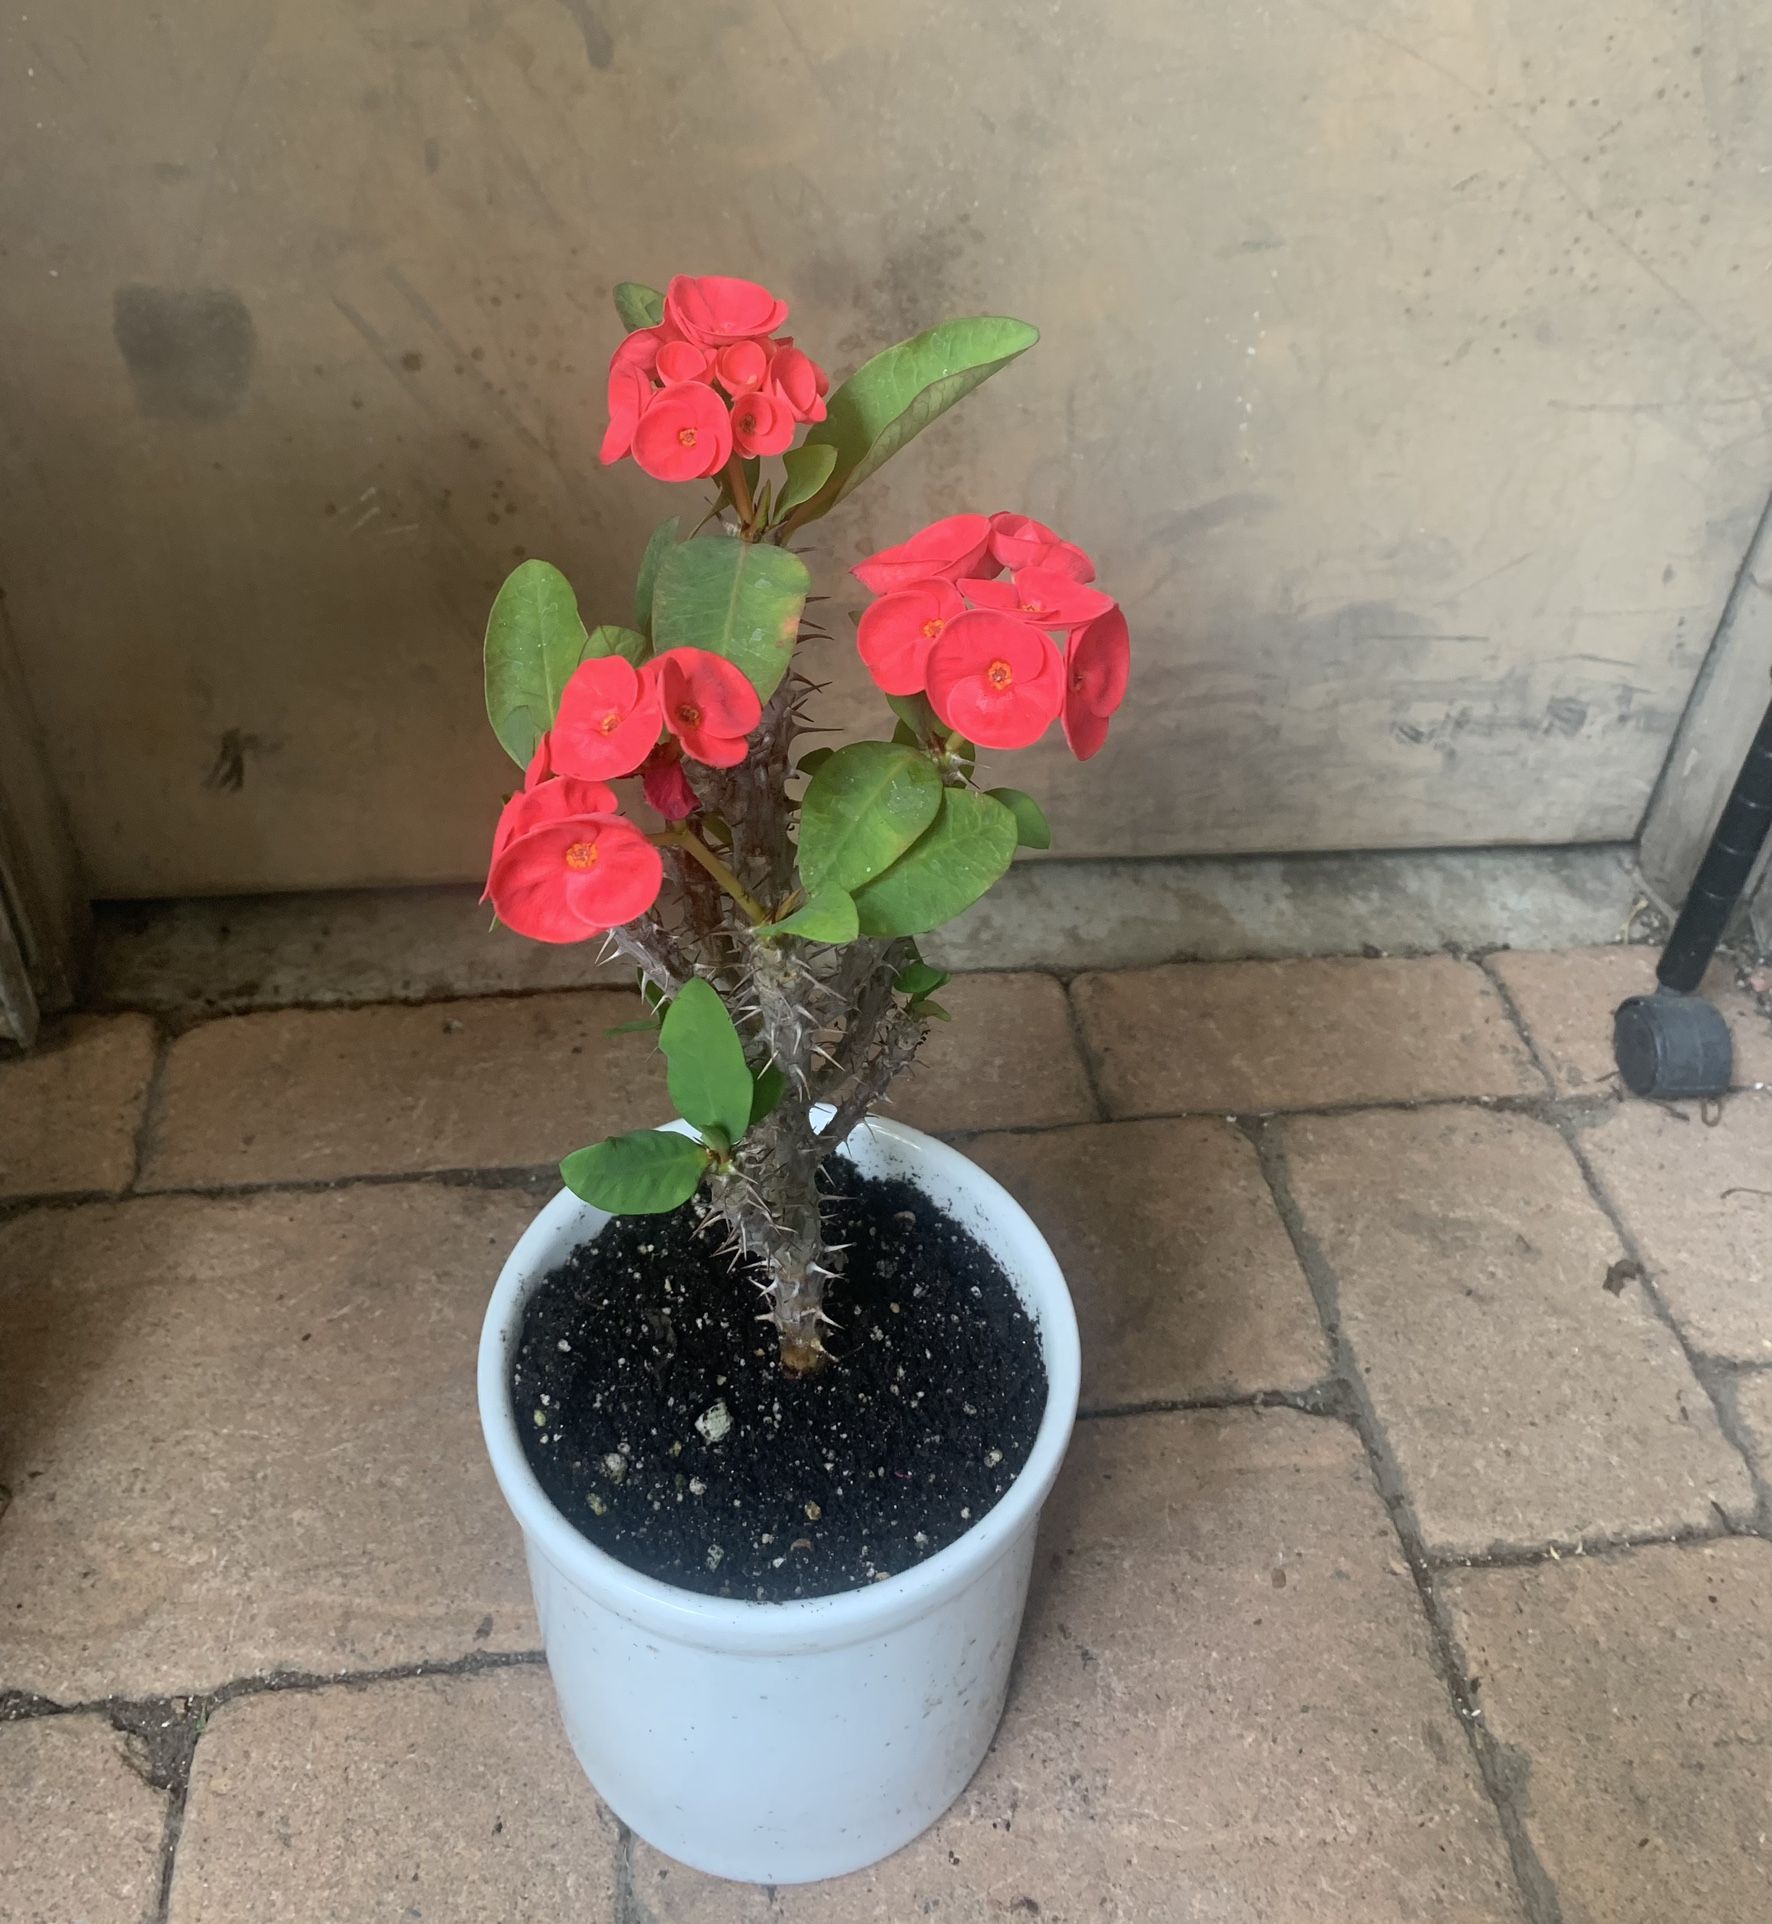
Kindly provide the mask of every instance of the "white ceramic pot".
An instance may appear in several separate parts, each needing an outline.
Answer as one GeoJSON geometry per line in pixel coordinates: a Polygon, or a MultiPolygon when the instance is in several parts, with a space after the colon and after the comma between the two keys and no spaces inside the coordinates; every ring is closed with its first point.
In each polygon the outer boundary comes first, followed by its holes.
{"type": "Polygon", "coordinates": [[[510,1398],[511,1360],[528,1294],[579,1244],[599,1233],[608,1217],[563,1190],[542,1211],[505,1262],[485,1319],[478,1364],[479,1411],[496,1478],[523,1531],[535,1601],[565,1727],[580,1762],[607,1804],[640,1836],[679,1861],[722,1877],[762,1883],[797,1883],[859,1870],[907,1843],[953,1803],[981,1762],[999,1720],[1027,1591],[1038,1519],[1067,1447],[1079,1394],[1079,1345],[1073,1310],[1059,1266],[1038,1230],[1006,1190],[956,1151],[909,1127],[878,1119],[860,1128],[843,1151],[864,1173],[909,1179],[993,1251],[1039,1329],[1050,1387],[1030,1457],[1005,1496],[962,1537],[921,1564],[860,1591],[784,1603],[737,1602],[683,1590],[639,1574],[592,1545],[543,1494],[522,1451],[510,1398]]]}

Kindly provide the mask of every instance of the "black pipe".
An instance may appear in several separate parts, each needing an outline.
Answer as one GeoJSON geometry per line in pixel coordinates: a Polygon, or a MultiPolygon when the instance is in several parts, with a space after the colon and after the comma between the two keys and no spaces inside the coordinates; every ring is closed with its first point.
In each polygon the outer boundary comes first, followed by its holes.
{"type": "Polygon", "coordinates": [[[1692,993],[1701,981],[1772,826],[1772,709],[1769,705],[1741,767],[1714,834],[1663,951],[1656,974],[1663,987],[1679,993],[1692,993]]]}

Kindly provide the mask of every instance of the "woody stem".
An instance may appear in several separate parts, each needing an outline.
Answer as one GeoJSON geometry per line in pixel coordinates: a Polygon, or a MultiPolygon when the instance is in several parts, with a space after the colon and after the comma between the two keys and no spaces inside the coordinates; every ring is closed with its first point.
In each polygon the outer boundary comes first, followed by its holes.
{"type": "Polygon", "coordinates": [[[747,915],[754,927],[769,920],[767,913],[739,881],[728,866],[692,832],[683,827],[664,831],[650,838],[658,845],[680,849],[705,870],[747,915]]]}

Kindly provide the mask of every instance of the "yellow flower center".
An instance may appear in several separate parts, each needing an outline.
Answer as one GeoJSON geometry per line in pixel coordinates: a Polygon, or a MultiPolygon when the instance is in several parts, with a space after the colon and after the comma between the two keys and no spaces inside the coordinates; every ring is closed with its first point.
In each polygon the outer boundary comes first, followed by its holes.
{"type": "Polygon", "coordinates": [[[579,841],[568,846],[564,857],[567,868],[581,872],[591,868],[598,859],[598,850],[593,842],[579,841]]]}
{"type": "Polygon", "coordinates": [[[987,670],[987,679],[993,687],[1000,690],[1011,686],[1014,678],[1011,666],[1006,660],[999,658],[991,662],[987,670]]]}
{"type": "Polygon", "coordinates": [[[603,717],[598,725],[600,733],[606,736],[611,735],[621,724],[623,717],[619,710],[612,709],[603,717]]]}
{"type": "Polygon", "coordinates": [[[702,717],[701,710],[694,704],[685,702],[679,705],[676,712],[678,719],[685,727],[694,728],[700,725],[702,717]]]}
{"type": "Polygon", "coordinates": [[[679,431],[677,438],[680,444],[687,448],[693,448],[697,442],[697,430],[692,427],[685,427],[679,431]]]}
{"type": "Polygon", "coordinates": [[[939,618],[932,618],[923,624],[922,631],[925,637],[932,640],[938,637],[943,631],[945,627],[945,621],[939,618]]]}

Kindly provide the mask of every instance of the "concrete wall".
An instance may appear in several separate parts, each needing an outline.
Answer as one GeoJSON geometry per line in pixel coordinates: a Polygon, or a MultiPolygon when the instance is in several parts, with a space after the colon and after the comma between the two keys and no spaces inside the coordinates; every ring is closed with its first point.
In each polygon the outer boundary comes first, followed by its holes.
{"type": "Polygon", "coordinates": [[[1106,757],[1080,772],[1055,752],[1014,779],[1048,794],[1066,853],[1123,853],[1566,841],[1633,833],[1772,480],[1772,13],[1758,0],[1061,0],[678,0],[63,0],[9,9],[0,34],[0,565],[17,643],[86,858],[103,892],[129,894],[458,878],[477,871],[505,768],[479,716],[476,655],[487,599],[516,555],[541,552],[569,568],[592,618],[622,613],[637,551],[669,491],[595,465],[612,281],[687,270],[755,273],[794,300],[796,333],[837,369],[947,313],[996,309],[1039,321],[1044,344],[898,461],[885,485],[821,527],[826,570],[955,506],[1026,507],[1076,533],[1130,607],[1139,654],[1132,702],[1106,757]]]}

